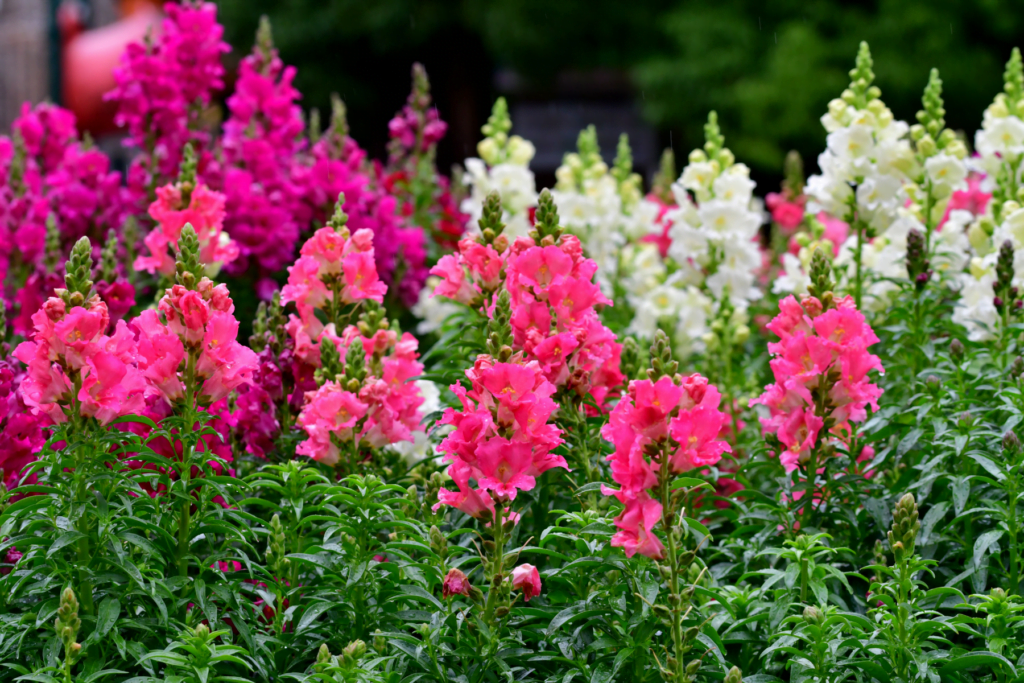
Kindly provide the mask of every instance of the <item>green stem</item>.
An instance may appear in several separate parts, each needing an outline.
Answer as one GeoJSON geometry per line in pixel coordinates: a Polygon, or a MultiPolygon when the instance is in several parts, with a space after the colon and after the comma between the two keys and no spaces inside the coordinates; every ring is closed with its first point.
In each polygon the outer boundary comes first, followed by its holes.
{"type": "Polygon", "coordinates": [[[496,577],[503,573],[504,535],[503,521],[504,510],[500,501],[495,504],[495,516],[493,524],[494,544],[494,555],[491,562],[491,570],[489,578],[490,587],[485,606],[484,620],[492,627],[495,623],[494,614],[496,608],[497,596],[501,589],[501,582],[496,581],[496,577]]]}
{"type": "Polygon", "coordinates": [[[663,449],[660,455],[659,481],[661,501],[663,506],[662,526],[665,533],[669,568],[669,607],[672,619],[671,635],[674,648],[675,670],[675,680],[684,680],[685,669],[683,659],[683,640],[681,599],[679,587],[679,567],[674,529],[675,517],[670,488],[671,469],[668,465],[668,455],[663,449]]]}
{"type": "Polygon", "coordinates": [[[1019,559],[1018,536],[1018,523],[1016,517],[1016,508],[1018,493],[1017,471],[1010,477],[1007,524],[1009,538],[1010,560],[1010,581],[1009,590],[1010,594],[1015,595],[1019,593],[1019,559]]]}

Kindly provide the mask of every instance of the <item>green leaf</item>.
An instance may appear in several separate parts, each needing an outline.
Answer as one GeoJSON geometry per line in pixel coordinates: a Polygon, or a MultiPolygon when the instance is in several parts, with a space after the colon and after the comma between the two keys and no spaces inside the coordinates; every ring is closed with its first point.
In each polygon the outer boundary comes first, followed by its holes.
{"type": "Polygon", "coordinates": [[[429,603],[441,612],[445,611],[444,605],[434,596],[419,586],[413,585],[403,585],[398,587],[399,593],[390,599],[397,600],[406,597],[412,597],[421,601],[425,601],[429,603]]]}
{"type": "Polygon", "coordinates": [[[304,631],[314,623],[322,614],[335,606],[335,603],[321,602],[317,602],[308,607],[300,619],[296,628],[296,634],[300,633],[304,631]]]}
{"type": "Polygon", "coordinates": [[[702,479],[691,477],[678,477],[671,482],[670,487],[672,490],[683,488],[700,488],[702,487],[714,490],[714,487],[708,482],[702,479]]]}
{"type": "Polygon", "coordinates": [[[944,677],[955,672],[978,667],[986,667],[989,671],[994,667],[1005,666],[1007,671],[1016,677],[1016,670],[1013,664],[1003,656],[993,652],[983,651],[974,651],[952,659],[939,669],[940,675],[944,677]]]}
{"type": "Polygon", "coordinates": [[[565,624],[579,618],[594,616],[604,614],[608,611],[604,609],[588,609],[589,605],[584,601],[566,608],[559,612],[552,620],[546,630],[546,634],[550,636],[565,624]]]}

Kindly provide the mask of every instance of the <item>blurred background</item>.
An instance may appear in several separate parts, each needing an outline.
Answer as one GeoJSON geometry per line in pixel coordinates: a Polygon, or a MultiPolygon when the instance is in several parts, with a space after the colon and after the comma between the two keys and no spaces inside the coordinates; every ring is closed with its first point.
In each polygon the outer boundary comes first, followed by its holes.
{"type": "MultiPolygon", "coordinates": [[[[938,67],[944,82],[948,123],[972,139],[984,109],[1001,87],[1002,68],[1024,27],[1020,0],[881,0],[855,3],[836,0],[631,0],[219,0],[220,17],[233,48],[228,68],[249,51],[260,14],[269,15],[283,60],[296,66],[304,107],[329,111],[329,94],[338,91],[348,106],[352,135],[376,157],[384,156],[388,121],[408,95],[410,64],[419,60],[428,69],[440,114],[451,126],[438,152],[441,168],[474,154],[480,128],[496,95],[508,97],[516,132],[533,141],[539,151],[533,165],[540,185],[550,185],[563,153],[573,148],[578,130],[593,122],[598,128],[604,153],[611,157],[619,131],[629,133],[638,170],[650,176],[664,146],[682,155],[702,142],[702,126],[710,109],[717,109],[729,147],[751,167],[763,193],[776,187],[787,150],[798,149],[812,172],[825,135],[819,121],[828,101],[845,88],[859,40],[870,41],[883,98],[900,118],[913,120],[930,67],[938,67]]],[[[139,39],[158,15],[160,4],[146,0],[0,0],[0,129],[7,130],[23,102],[48,98],[76,110],[81,126],[115,155],[118,147],[108,109],[98,97],[113,84],[108,75],[127,41],[139,39]]]]}

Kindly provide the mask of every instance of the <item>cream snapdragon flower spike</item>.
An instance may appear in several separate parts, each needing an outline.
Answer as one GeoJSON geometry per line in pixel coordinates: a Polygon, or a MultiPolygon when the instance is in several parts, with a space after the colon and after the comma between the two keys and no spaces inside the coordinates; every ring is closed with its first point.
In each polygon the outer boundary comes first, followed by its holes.
{"type": "Polygon", "coordinates": [[[1004,71],[1004,91],[998,94],[984,113],[982,127],[975,135],[975,144],[979,157],[975,159],[975,170],[986,173],[981,189],[993,193],[982,216],[974,216],[964,211],[951,211],[950,222],[957,220],[961,227],[965,225],[970,250],[968,268],[959,276],[960,294],[952,319],[967,328],[972,341],[992,340],[999,332],[1000,316],[995,304],[996,265],[1000,246],[1008,240],[1014,249],[1013,286],[1024,287],[1024,189],[1022,185],[1022,168],[1024,160],[1024,71],[1019,50],[1015,47],[1004,71]]]}
{"type": "Polygon", "coordinates": [[[755,285],[756,273],[761,264],[758,236],[764,217],[754,202],[752,195],[755,184],[749,177],[748,166],[736,162],[733,154],[725,146],[715,112],[711,112],[705,129],[706,141],[704,148],[691,151],[688,164],[672,188],[677,206],[665,215],[673,223],[669,233],[672,241],[668,251],[673,268],[668,280],[680,292],[676,297],[680,327],[676,332],[691,338],[704,333],[712,302],[722,302],[726,296],[737,311],[745,311],[749,304],[763,295],[755,285]]]}
{"type": "MultiPolygon", "coordinates": [[[[562,164],[556,171],[557,184],[552,194],[564,227],[579,237],[588,256],[598,263],[598,281],[606,295],[616,299],[620,293],[630,294],[632,282],[619,282],[620,275],[636,270],[630,267],[638,250],[628,246],[637,244],[641,238],[655,232],[659,207],[642,196],[642,179],[633,170],[632,154],[625,133],[620,136],[616,157],[611,170],[602,159],[594,126],[590,126],[579,134],[576,152],[566,154],[562,164]]],[[[652,267],[656,270],[665,270],[654,247],[654,255],[659,263],[641,263],[641,269],[652,267]]],[[[642,259],[650,259],[649,250],[640,249],[642,259]]]]}
{"type": "Polygon", "coordinates": [[[900,276],[905,249],[906,234],[909,228],[906,224],[894,225],[907,198],[903,184],[915,165],[914,153],[907,136],[909,125],[896,119],[880,98],[880,90],[872,84],[874,77],[868,44],[861,43],[854,69],[850,72],[852,83],[840,96],[829,103],[828,112],[820,119],[827,132],[827,148],[817,159],[822,173],[809,177],[806,189],[811,214],[821,211],[850,224],[850,236],[841,248],[835,265],[846,268],[844,287],[852,292],[859,305],[864,298],[880,302],[892,286],[880,278],[900,276]]]}
{"type": "Polygon", "coordinates": [[[462,203],[460,209],[471,217],[467,227],[469,234],[479,232],[479,220],[482,214],[484,200],[491,191],[499,192],[504,213],[505,234],[512,238],[528,235],[530,227],[528,212],[529,208],[536,206],[538,196],[533,172],[528,167],[536,152],[532,143],[516,135],[509,135],[512,125],[505,98],[497,98],[487,123],[481,128],[485,137],[478,144],[479,158],[468,158],[465,162],[464,182],[470,189],[470,194],[462,203]]]}

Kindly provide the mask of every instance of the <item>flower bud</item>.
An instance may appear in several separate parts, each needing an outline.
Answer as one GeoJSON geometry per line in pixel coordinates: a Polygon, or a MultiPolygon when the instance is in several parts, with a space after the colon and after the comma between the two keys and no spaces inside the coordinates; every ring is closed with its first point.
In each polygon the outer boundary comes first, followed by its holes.
{"type": "Polygon", "coordinates": [[[1010,454],[1013,455],[1017,454],[1020,450],[1020,440],[1012,430],[1005,433],[1002,438],[1002,446],[1005,451],[1010,454]]]}
{"type": "Polygon", "coordinates": [[[742,683],[742,677],[741,672],[739,668],[734,665],[729,671],[724,680],[724,683],[742,683]]]}
{"type": "Polygon", "coordinates": [[[966,429],[970,428],[973,425],[974,421],[973,415],[968,411],[963,411],[960,415],[958,419],[958,424],[961,428],[966,429]]]}
{"type": "Polygon", "coordinates": [[[804,609],[803,616],[806,623],[813,625],[819,625],[824,621],[824,616],[820,610],[815,606],[809,606],[804,609]]]}
{"type": "Polygon", "coordinates": [[[964,356],[965,350],[963,343],[958,339],[954,339],[950,344],[949,350],[951,359],[956,362],[958,362],[962,360],[964,356]]]}
{"type": "Polygon", "coordinates": [[[929,391],[933,393],[938,392],[942,385],[941,379],[935,375],[929,375],[925,380],[925,384],[929,391]]]}
{"type": "Polygon", "coordinates": [[[1013,379],[1019,379],[1024,372],[1024,358],[1019,356],[1015,358],[1010,367],[1010,374],[1013,379]]]}

